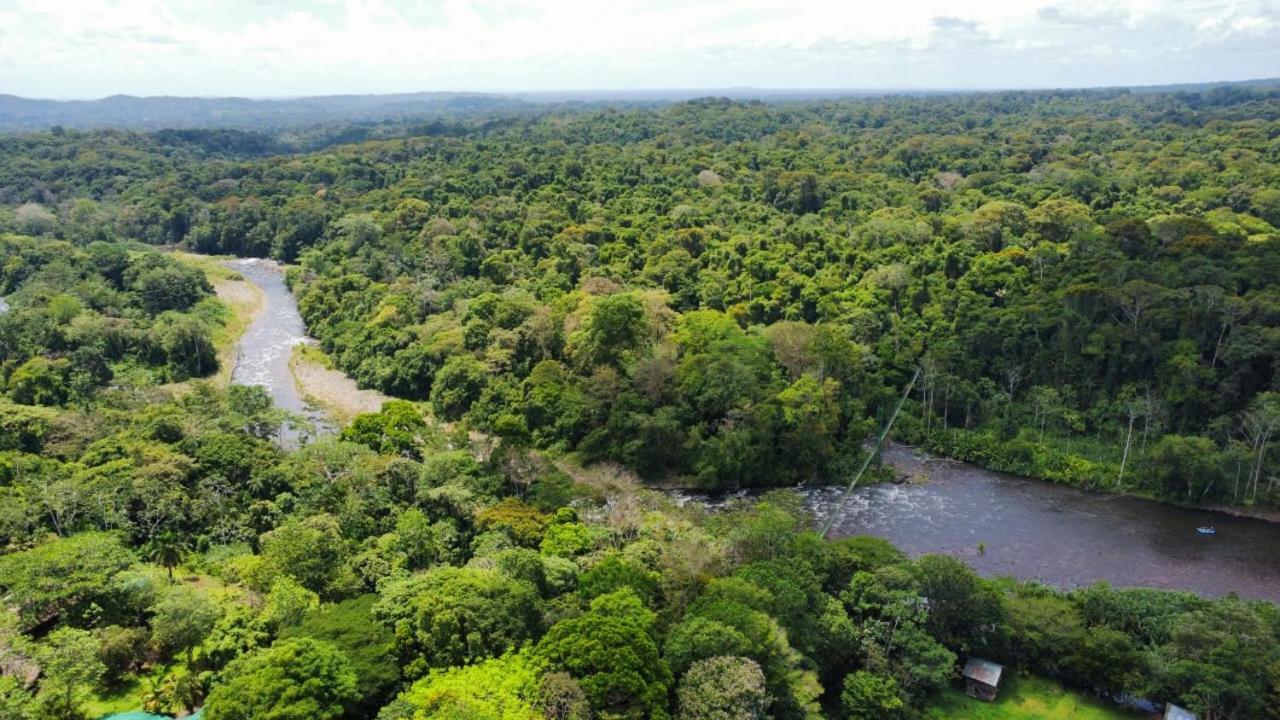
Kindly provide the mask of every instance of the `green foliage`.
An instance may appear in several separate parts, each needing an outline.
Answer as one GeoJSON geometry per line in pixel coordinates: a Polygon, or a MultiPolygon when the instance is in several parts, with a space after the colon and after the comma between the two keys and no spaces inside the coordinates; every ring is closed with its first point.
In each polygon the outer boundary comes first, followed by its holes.
{"type": "MultiPolygon", "coordinates": [[[[127,253],[94,239],[117,236],[247,255],[271,254],[302,266],[292,275],[306,321],[338,366],[369,386],[416,400],[429,396],[438,415],[521,442],[622,462],[648,476],[674,476],[716,487],[782,485],[840,474],[894,385],[916,364],[928,369],[902,430],[927,445],[997,467],[1076,484],[1188,495],[1187,478],[1155,478],[1164,465],[1150,452],[1165,434],[1211,441],[1213,470],[1189,494],[1203,501],[1273,502],[1275,484],[1230,482],[1235,441],[1260,450],[1259,466],[1275,471],[1275,444],[1242,437],[1243,410],[1274,385],[1276,190],[1269,156],[1275,91],[1255,88],[1223,95],[1215,89],[1140,93],[999,93],[775,104],[698,101],[659,108],[562,108],[422,134],[410,124],[319,130],[320,135],[366,142],[295,154],[287,168],[260,154],[273,140],[212,131],[194,142],[177,134],[33,134],[2,149],[15,197],[12,224],[41,238],[6,237],[0,282],[22,316],[12,369],[38,356],[50,362],[74,358],[64,340],[91,351],[66,367],[19,375],[19,393],[61,403],[101,387],[121,344],[101,317],[132,319],[122,306],[150,319],[178,310],[193,317],[209,291],[200,275],[157,253],[127,253]]],[[[174,376],[196,371],[199,356],[166,319],[173,333],[132,333],[128,356],[174,376]]]]}
{"type": "Polygon", "coordinates": [[[918,594],[928,599],[928,615],[926,625],[931,634],[945,645],[959,653],[991,654],[1003,651],[1004,641],[1002,630],[1006,621],[1005,607],[999,595],[961,561],[945,555],[925,555],[913,562],[918,594]]]}
{"type": "Polygon", "coordinates": [[[421,446],[428,433],[428,427],[419,410],[411,403],[403,401],[387,401],[379,412],[357,415],[343,431],[341,436],[343,440],[362,444],[380,453],[399,454],[415,458],[421,458],[421,446]]]}
{"type": "MultiPolygon", "coordinates": [[[[968,592],[973,589],[964,573],[946,569],[947,576],[936,583],[930,578],[926,581],[940,590],[939,601],[942,607],[937,620],[933,618],[933,598],[920,594],[916,577],[927,578],[912,562],[855,574],[841,599],[862,636],[870,670],[893,677],[902,693],[916,705],[944,687],[955,673],[956,654],[928,632],[930,627],[949,633],[948,638],[953,643],[969,642],[974,636],[1000,630],[1000,626],[956,629],[962,609],[976,597],[968,592]]],[[[986,611],[986,599],[978,592],[975,610],[986,611]]],[[[1003,605],[996,604],[996,609],[1003,614],[1003,605]]],[[[934,564],[926,560],[925,567],[934,564]]]]}
{"type": "Polygon", "coordinates": [[[389,583],[373,610],[374,617],[393,630],[406,677],[421,677],[430,669],[464,664],[500,655],[538,636],[542,627],[541,604],[536,588],[526,582],[512,579],[496,571],[479,568],[438,567],[402,580],[389,583]]]}
{"type": "Polygon", "coordinates": [[[591,299],[580,330],[569,337],[570,351],[584,368],[604,364],[617,364],[626,354],[641,348],[647,337],[647,326],[644,307],[640,299],[633,293],[620,293],[591,299]]]}
{"type": "Polygon", "coordinates": [[[901,696],[897,683],[893,678],[864,671],[857,671],[845,677],[840,698],[844,716],[848,720],[890,720],[908,716],[908,707],[901,696]]]}
{"type": "Polygon", "coordinates": [[[840,538],[822,543],[819,558],[815,564],[823,573],[823,590],[836,594],[848,586],[849,582],[854,574],[861,571],[872,571],[885,566],[901,562],[906,559],[902,553],[885,540],[865,535],[859,535],[840,538]]]}
{"type": "Polygon", "coordinates": [[[430,397],[434,413],[447,420],[458,420],[468,411],[473,403],[478,400],[487,382],[488,374],[484,365],[472,357],[465,355],[458,355],[449,358],[437,373],[433,382],[430,397]]]}
{"type": "Polygon", "coordinates": [[[50,619],[65,615],[67,620],[75,623],[92,603],[108,604],[115,589],[112,584],[113,578],[133,562],[132,553],[123,546],[119,537],[110,533],[91,532],[50,540],[28,550],[0,556],[0,588],[4,588],[10,602],[17,607],[25,623],[35,625],[50,619]]]}
{"type": "Polygon", "coordinates": [[[666,697],[672,676],[658,650],[654,614],[645,608],[635,593],[628,588],[594,599],[586,614],[556,623],[538,644],[537,655],[553,669],[565,671],[579,680],[593,710],[606,716],[639,720],[666,718],[666,697]]]}
{"type": "MultiPolygon", "coordinates": [[[[1228,599],[1181,616],[1172,629],[1168,640],[1154,650],[1152,661],[1156,665],[1151,689],[1171,697],[1178,697],[1187,708],[1206,717],[1240,718],[1259,717],[1276,712],[1273,669],[1277,658],[1275,614],[1273,608],[1268,608],[1269,620],[1245,603],[1235,599],[1228,599]]],[[[1120,649],[1105,648],[1110,654],[1127,650],[1121,637],[1113,641],[1120,649]]],[[[1107,680],[1115,682],[1113,673],[1107,680]]]]}
{"type": "Polygon", "coordinates": [[[535,546],[541,541],[548,521],[546,515],[538,509],[515,498],[506,498],[498,503],[481,511],[476,517],[477,525],[481,530],[498,529],[507,531],[515,542],[525,546],[535,546]]]}
{"type": "Polygon", "coordinates": [[[330,516],[319,515],[300,520],[292,520],[269,532],[262,537],[262,556],[267,565],[277,572],[291,576],[308,589],[318,593],[342,592],[335,584],[348,550],[336,519],[330,516]]]}
{"type": "MultiPolygon", "coordinates": [[[[693,102],[671,111],[557,114],[556,120],[526,119],[498,132],[503,141],[466,133],[448,147],[477,159],[464,169],[426,150],[404,163],[421,177],[440,178],[427,203],[405,188],[373,192],[353,182],[343,221],[304,255],[303,311],[344,369],[385,390],[418,398],[430,386],[436,411],[516,441],[624,462],[648,476],[678,475],[713,486],[777,485],[827,476],[849,462],[846,438],[866,433],[881,386],[900,385],[904,369],[923,362],[930,368],[913,433],[918,440],[991,464],[1077,484],[1106,486],[1119,464],[1075,447],[1085,437],[1115,442],[1125,387],[1151,388],[1139,461],[1145,472],[1148,435],[1186,426],[1206,438],[1213,418],[1232,413],[1233,388],[1254,395],[1268,386],[1271,371],[1246,361],[1270,345],[1236,329],[1271,327],[1264,308],[1275,287],[1240,271],[1274,235],[1269,177],[1260,166],[1208,168],[1188,149],[1198,142],[1265,155],[1265,143],[1253,135],[1179,126],[1180,143],[1168,143],[1162,123],[1187,97],[990,96],[972,98],[768,106],[693,102]],[[1149,142],[1104,173],[1081,170],[1116,135],[1149,142]],[[1205,299],[1184,323],[1172,303],[1190,291],[1205,299]],[[542,142],[554,142],[570,159],[563,166],[532,150],[542,142]],[[867,143],[851,149],[844,140],[852,117],[867,143]],[[632,173],[652,156],[662,157],[658,172],[632,173]],[[1015,438],[1019,423],[1036,428],[1035,441],[1015,438]],[[1043,146],[1043,139],[1070,135],[1073,141],[1043,146]],[[1187,164],[1196,172],[1156,171],[1187,164]]],[[[359,148],[364,163],[391,163],[370,148],[359,148]]],[[[1244,121],[1215,104],[1225,126],[1244,121]]],[[[1207,496],[1240,495],[1217,482],[1207,496]]],[[[330,154],[306,159],[326,167],[330,154]]]]}
{"type": "Polygon", "coordinates": [[[758,665],[747,658],[735,657],[715,657],[694,663],[681,679],[677,694],[677,720],[764,720],[769,699],[764,687],[764,677],[758,665]]]}
{"type": "Polygon", "coordinates": [[[13,720],[32,720],[32,698],[21,686],[20,681],[13,677],[3,676],[0,680],[0,716],[13,720]]]}
{"type": "Polygon", "coordinates": [[[1074,593],[1072,599],[1078,607],[1089,625],[1103,625],[1121,630],[1142,643],[1162,644],[1168,640],[1181,615],[1208,607],[1208,601],[1191,593],[1140,588],[1114,588],[1100,583],[1074,593]]]}
{"type": "Polygon", "coordinates": [[[1132,689],[1135,677],[1141,674],[1141,658],[1131,638],[1123,633],[1106,627],[1086,629],[1069,647],[1072,652],[1064,658],[1066,676],[1082,687],[1107,688],[1117,692],[1126,692],[1132,689]]]}
{"type": "Polygon", "coordinates": [[[277,631],[298,624],[310,612],[319,608],[319,596],[314,592],[301,585],[289,575],[281,575],[274,580],[263,604],[260,616],[261,621],[269,628],[277,631]]]}
{"type": "Polygon", "coordinates": [[[271,637],[258,621],[256,613],[250,607],[232,604],[228,607],[220,619],[216,622],[212,631],[201,648],[202,662],[213,669],[221,669],[237,658],[269,644],[271,637]]]}
{"type": "Polygon", "coordinates": [[[90,632],[71,628],[61,628],[51,633],[40,647],[38,659],[44,679],[36,703],[38,716],[51,718],[55,720],[79,720],[82,716],[82,706],[93,686],[97,684],[106,669],[98,657],[99,641],[90,632]]]}
{"type": "Polygon", "coordinates": [[[790,645],[785,630],[765,611],[774,601],[769,592],[741,578],[721,578],[709,583],[706,590],[689,609],[684,622],[672,631],[665,649],[674,670],[682,671],[697,661],[721,655],[746,657],[757,663],[764,673],[767,688],[773,703],[770,709],[776,717],[804,717],[804,683],[799,666],[801,658],[790,645]]]}
{"type": "Polygon", "coordinates": [[[706,617],[694,615],[673,628],[666,641],[664,649],[666,659],[673,673],[680,677],[696,662],[716,657],[758,654],[760,649],[753,646],[748,637],[734,627],[706,617]]]}
{"type": "Polygon", "coordinates": [[[578,582],[578,591],[583,598],[589,600],[626,588],[635,593],[646,606],[653,605],[658,595],[659,574],[616,553],[611,553],[580,575],[578,582]]]}
{"type": "Polygon", "coordinates": [[[386,701],[399,683],[400,672],[394,657],[394,635],[373,618],[372,610],[379,597],[369,594],[319,609],[312,609],[297,624],[281,630],[281,638],[307,637],[330,644],[339,650],[346,656],[357,679],[358,707],[372,713],[386,701]]]}
{"type": "Polygon", "coordinates": [[[219,303],[212,296],[212,289],[202,272],[154,250],[98,242],[79,248],[58,240],[0,234],[0,256],[9,259],[0,270],[0,292],[13,298],[10,309],[0,314],[0,373],[7,395],[19,404],[57,406],[73,402],[83,407],[105,387],[117,381],[116,372],[128,367],[146,368],[155,380],[179,381],[210,374],[217,369],[217,353],[212,341],[214,330],[226,322],[219,303]]]}
{"type": "Polygon", "coordinates": [[[150,664],[186,654],[189,666],[144,679],[149,705],[193,707],[210,685],[209,717],[373,717],[405,678],[422,680],[380,711],[383,718],[722,718],[902,717],[953,707],[957,658],[974,653],[1009,663],[1012,702],[953,712],[1063,716],[1085,705],[1014,667],[1107,695],[1125,692],[1174,701],[1223,720],[1275,716],[1280,675],[1274,606],[1104,585],[1066,593],[1015,581],[986,582],[949,557],[907,558],[869,537],[825,543],[795,495],[780,492],[708,517],[650,498],[613,470],[559,471],[600,460],[673,484],[722,489],[792,485],[844,477],[915,367],[922,371],[898,424],[900,437],[959,459],[1075,485],[1208,503],[1277,503],[1277,229],[1275,90],[1054,93],[764,103],[707,100],[656,108],[558,108],[489,122],[314,129],[302,134],[353,143],[267,158],[286,146],[275,138],[222,131],[31,133],[0,142],[2,186],[17,189],[0,222],[39,237],[0,236],[0,458],[0,589],[18,614],[0,622],[0,654],[15,675],[48,658],[38,695],[0,679],[0,714],[26,719],[106,712],[86,694],[100,672],[123,693],[150,664]],[[284,418],[261,388],[157,385],[211,374],[227,317],[204,276],[227,279],[218,265],[110,238],[296,261],[288,276],[309,329],[339,370],[400,399],[355,419],[342,435],[290,448],[273,443],[284,418]],[[430,402],[444,434],[410,400],[430,402]]]}
{"type": "Polygon", "coordinates": [[[1069,652],[1085,630],[1084,618],[1078,608],[1067,598],[1043,589],[1019,590],[1006,600],[1012,644],[1012,657],[1022,666],[1035,668],[1050,675],[1062,675],[1069,652]]]}
{"type": "Polygon", "coordinates": [[[357,699],[357,678],[344,654],[327,643],[308,638],[296,638],[280,641],[268,648],[255,651],[235,660],[223,671],[220,681],[212,690],[205,705],[205,716],[211,720],[232,720],[248,717],[259,717],[274,720],[336,720],[342,717],[347,706],[357,699]]]}
{"type": "Polygon", "coordinates": [[[130,263],[123,273],[123,281],[127,288],[137,296],[143,308],[153,316],[169,310],[186,310],[203,297],[211,293],[212,289],[203,273],[194,268],[183,266],[157,253],[149,253],[130,263]]]}
{"type": "Polygon", "coordinates": [[[51,359],[36,356],[30,359],[14,370],[8,382],[10,397],[18,404],[55,406],[65,402],[69,393],[69,363],[64,359],[51,359]]]}
{"type": "Polygon", "coordinates": [[[99,641],[98,656],[104,667],[103,681],[108,686],[117,686],[127,674],[137,669],[148,656],[150,636],[146,629],[142,628],[117,626],[113,625],[98,630],[96,634],[99,641]]]}
{"type": "Polygon", "coordinates": [[[583,524],[575,522],[552,523],[547,527],[540,544],[541,552],[549,556],[572,558],[590,551],[596,547],[596,539],[590,528],[583,524]]]}
{"type": "Polygon", "coordinates": [[[52,410],[42,408],[26,407],[0,400],[0,450],[20,450],[28,452],[38,451],[50,429],[51,424],[56,415],[52,410]]]}
{"type": "Polygon", "coordinates": [[[154,327],[156,343],[167,359],[168,379],[179,381],[212,373],[218,366],[216,352],[209,327],[200,321],[189,317],[177,316],[162,318],[154,327]]]}
{"type": "Polygon", "coordinates": [[[762,608],[787,629],[793,643],[807,648],[813,639],[809,632],[811,620],[819,614],[822,602],[821,590],[818,577],[806,563],[792,559],[778,559],[751,563],[739,568],[735,575],[746,580],[767,593],[768,599],[762,608]]]}
{"type": "Polygon", "coordinates": [[[542,720],[545,716],[534,707],[540,671],[537,663],[527,651],[508,654],[469,666],[435,670],[416,682],[379,716],[385,720],[542,720]]]}
{"type": "Polygon", "coordinates": [[[221,615],[221,609],[208,597],[195,591],[184,588],[173,588],[166,592],[152,608],[152,639],[164,651],[170,653],[187,652],[188,666],[192,665],[192,652],[210,633],[221,615]]]}
{"type": "Polygon", "coordinates": [[[1181,496],[1184,500],[1191,501],[1208,494],[1223,478],[1221,455],[1216,444],[1207,437],[1187,437],[1171,434],[1163,437],[1151,447],[1148,475],[1156,490],[1162,494],[1173,497],[1181,496]]]}

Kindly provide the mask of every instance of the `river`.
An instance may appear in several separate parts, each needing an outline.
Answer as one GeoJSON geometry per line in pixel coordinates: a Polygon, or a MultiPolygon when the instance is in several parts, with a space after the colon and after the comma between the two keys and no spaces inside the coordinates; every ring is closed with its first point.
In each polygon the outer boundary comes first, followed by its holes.
{"type": "MultiPolygon", "coordinates": [[[[1189,590],[1205,596],[1237,595],[1280,602],[1280,524],[1213,511],[1183,508],[1154,501],[1095,492],[994,472],[966,463],[930,456],[907,446],[893,445],[885,450],[884,460],[909,477],[923,476],[927,482],[876,485],[856,490],[833,529],[833,535],[868,534],[885,538],[909,554],[944,553],[962,558],[985,576],[1014,576],[1070,589],[1103,580],[1117,586],[1137,586],[1189,590]],[[1198,526],[1215,526],[1218,535],[1205,536],[1195,532],[1198,526]]],[[[809,509],[824,520],[837,506],[843,489],[825,488],[804,491],[809,509]]]]}
{"type": "MultiPolygon", "coordinates": [[[[1132,498],[1092,492],[994,472],[973,465],[929,456],[904,445],[892,445],[883,453],[886,461],[908,477],[927,477],[927,482],[874,485],[857,489],[845,507],[832,535],[868,534],[884,538],[911,555],[940,552],[963,558],[981,574],[1039,580],[1059,587],[1072,588],[1104,580],[1118,586],[1140,586],[1188,590],[1211,597],[1231,593],[1280,602],[1280,524],[1132,498]],[[1208,524],[1218,528],[1217,536],[1200,536],[1194,528],[1208,524]]],[[[293,346],[310,340],[278,264],[263,260],[238,260],[227,263],[264,292],[266,303],[241,340],[233,382],[265,386],[279,406],[313,419],[323,432],[330,430],[321,413],[304,402],[288,365],[293,346]]],[[[843,488],[827,487],[799,491],[816,517],[825,518],[837,507],[843,488]]],[[[724,499],[696,498],[713,505],[724,499]]]]}
{"type": "MultiPolygon", "coordinates": [[[[289,365],[294,346],[311,342],[307,334],[294,297],[285,284],[283,270],[276,261],[252,258],[228,261],[225,265],[239,273],[263,293],[263,305],[246,329],[239,342],[232,374],[232,383],[261,386],[267,390],[276,406],[307,419],[314,427],[314,431],[322,433],[333,430],[324,413],[306,401],[299,390],[289,365]]],[[[302,434],[297,428],[289,428],[283,433],[285,442],[296,442],[302,434]]]]}

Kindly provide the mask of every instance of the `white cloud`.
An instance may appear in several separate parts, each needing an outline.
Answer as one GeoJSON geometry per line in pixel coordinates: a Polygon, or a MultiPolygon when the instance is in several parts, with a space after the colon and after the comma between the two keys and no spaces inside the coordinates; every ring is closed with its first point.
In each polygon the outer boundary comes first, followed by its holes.
{"type": "Polygon", "coordinates": [[[1260,15],[1240,15],[1232,8],[1220,14],[1203,20],[1196,26],[1194,45],[1201,46],[1265,38],[1276,34],[1278,23],[1272,17],[1260,15]]]}
{"type": "Polygon", "coordinates": [[[35,96],[100,96],[116,92],[263,95],[456,89],[571,89],[647,87],[793,86],[902,87],[1082,85],[1220,79],[1280,74],[1280,49],[1257,48],[1245,64],[1229,45],[1244,37],[1258,43],[1275,35],[1278,21],[1264,0],[899,0],[889,3],[836,0],[325,0],[305,4],[280,0],[0,0],[0,91],[35,96]]]}

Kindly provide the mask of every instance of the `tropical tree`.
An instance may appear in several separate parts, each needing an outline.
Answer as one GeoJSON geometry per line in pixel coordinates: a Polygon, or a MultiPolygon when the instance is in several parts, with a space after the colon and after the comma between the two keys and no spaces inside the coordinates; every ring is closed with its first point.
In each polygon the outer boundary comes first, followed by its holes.
{"type": "Polygon", "coordinates": [[[188,546],[188,542],[182,534],[175,530],[165,529],[152,537],[145,548],[145,554],[148,559],[161,565],[166,569],[170,584],[174,584],[174,570],[182,561],[188,546]]]}
{"type": "Polygon", "coordinates": [[[757,664],[748,658],[720,656],[699,661],[693,664],[682,678],[677,693],[677,720],[764,720],[770,700],[764,686],[764,676],[757,664]]]}
{"type": "Polygon", "coordinates": [[[593,709],[603,715],[636,720],[666,717],[666,695],[671,682],[671,674],[660,654],[656,640],[656,616],[644,607],[637,595],[628,587],[592,600],[589,611],[579,617],[565,620],[552,627],[537,646],[537,654],[551,669],[566,672],[578,679],[593,709]]]}
{"type": "Polygon", "coordinates": [[[357,679],[346,657],[329,644],[309,638],[296,638],[280,641],[268,648],[255,651],[236,659],[223,671],[220,682],[212,688],[205,705],[205,716],[211,720],[238,720],[242,718],[261,717],[276,720],[336,720],[344,715],[347,706],[357,699],[357,679]]]}

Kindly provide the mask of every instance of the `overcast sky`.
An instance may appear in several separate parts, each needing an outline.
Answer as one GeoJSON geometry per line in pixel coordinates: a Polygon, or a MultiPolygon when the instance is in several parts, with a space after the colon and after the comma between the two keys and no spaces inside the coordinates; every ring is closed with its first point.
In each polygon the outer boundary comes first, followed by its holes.
{"type": "Polygon", "coordinates": [[[1280,0],[685,0],[311,0],[0,0],[0,92],[32,97],[93,98],[114,94],[278,96],[442,90],[491,91],[753,87],[770,88],[997,88],[1154,84],[1280,76],[1280,0]]]}

